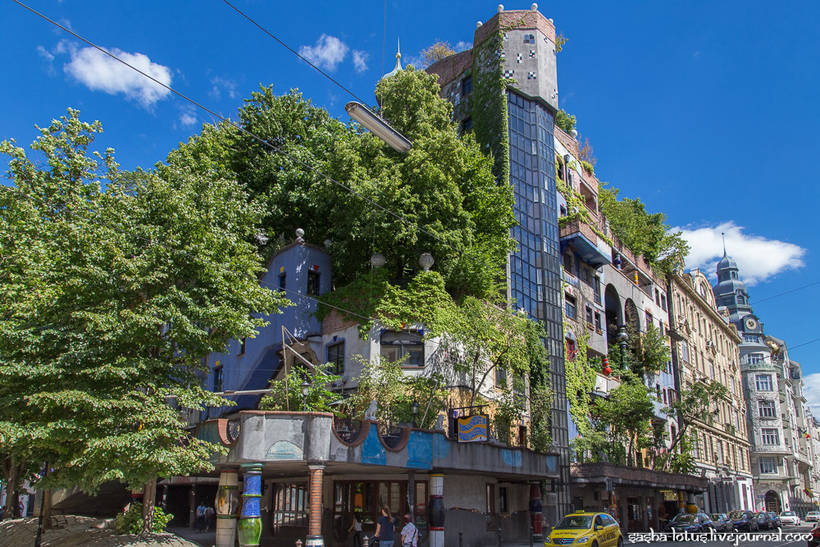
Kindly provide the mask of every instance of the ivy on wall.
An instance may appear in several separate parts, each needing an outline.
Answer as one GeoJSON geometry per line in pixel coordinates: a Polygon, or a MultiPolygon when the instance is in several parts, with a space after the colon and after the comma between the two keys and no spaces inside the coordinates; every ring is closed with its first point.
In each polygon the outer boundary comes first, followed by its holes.
{"type": "MultiPolygon", "coordinates": [[[[595,369],[589,361],[588,354],[588,342],[589,334],[585,331],[577,337],[575,354],[571,356],[565,346],[565,363],[566,395],[569,406],[569,413],[579,433],[579,438],[573,441],[577,451],[581,449],[578,443],[582,443],[593,434],[590,418],[592,409],[591,404],[592,398],[591,394],[594,389],[596,376],[595,369]]],[[[571,330],[571,326],[565,320],[564,325],[565,332],[571,330]]]]}
{"type": "Polygon", "coordinates": [[[493,171],[500,183],[509,184],[509,155],[508,112],[506,88],[509,81],[504,78],[501,60],[504,31],[499,29],[495,34],[474,48],[473,67],[472,71],[473,77],[473,130],[477,141],[481,144],[484,151],[492,155],[494,163],[493,171]]]}
{"type": "MultiPolygon", "coordinates": [[[[597,223],[586,206],[586,202],[584,196],[561,179],[560,174],[560,166],[559,161],[556,157],[555,164],[555,169],[556,189],[564,198],[567,204],[567,214],[558,218],[559,226],[563,227],[572,222],[577,220],[586,224],[593,230],[595,234],[610,246],[614,246],[614,242],[597,227],[597,223]]],[[[570,169],[574,169],[577,165],[573,159],[566,168],[570,169]]]]}

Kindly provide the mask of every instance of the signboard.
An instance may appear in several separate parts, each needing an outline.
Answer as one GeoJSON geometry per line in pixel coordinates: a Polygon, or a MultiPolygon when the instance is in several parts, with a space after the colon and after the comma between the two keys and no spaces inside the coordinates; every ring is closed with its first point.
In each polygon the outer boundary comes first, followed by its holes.
{"type": "Polygon", "coordinates": [[[678,495],[676,491],[672,490],[664,489],[666,490],[659,490],[659,491],[663,496],[664,501],[678,501],[678,495]]]}
{"type": "Polygon", "coordinates": [[[457,418],[458,442],[482,442],[488,440],[489,419],[487,415],[472,415],[474,416],[461,417],[457,418]]]}

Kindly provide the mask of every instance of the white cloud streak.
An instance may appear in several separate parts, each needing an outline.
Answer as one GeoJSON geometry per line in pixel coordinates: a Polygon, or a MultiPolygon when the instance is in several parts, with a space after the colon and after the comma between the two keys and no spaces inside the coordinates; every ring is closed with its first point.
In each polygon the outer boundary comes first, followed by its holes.
{"type": "Polygon", "coordinates": [[[803,267],[806,249],[792,243],[744,233],[744,228],[729,220],[718,225],[695,228],[673,228],[673,231],[680,231],[689,244],[691,249],[686,261],[687,266],[691,268],[699,268],[714,278],[717,263],[723,255],[723,245],[721,233],[725,233],[727,254],[737,261],[741,278],[750,286],[766,281],[780,272],[803,267]]]}
{"type": "Polygon", "coordinates": [[[352,56],[355,70],[359,73],[366,71],[368,67],[367,65],[368,53],[358,50],[354,50],[352,56]]]}
{"type": "Polygon", "coordinates": [[[324,34],[322,34],[319,38],[314,46],[300,46],[299,53],[303,56],[316,65],[330,71],[334,71],[339,63],[344,60],[349,50],[348,46],[338,38],[324,34]]]}
{"type": "MultiPolygon", "coordinates": [[[[61,42],[56,49],[59,54],[67,50],[71,60],[63,66],[64,71],[92,90],[98,90],[113,95],[119,93],[136,102],[145,108],[150,108],[153,104],[169,95],[169,91],[101,52],[91,47],[78,48],[73,44],[66,45],[61,42]]],[[[151,61],[149,57],[141,53],[130,53],[112,47],[109,51],[126,62],[166,85],[171,85],[171,70],[167,67],[151,61]]]]}
{"type": "Polygon", "coordinates": [[[213,85],[208,94],[216,99],[220,99],[224,93],[228,97],[234,100],[237,96],[237,84],[232,80],[216,76],[209,81],[213,85]]]}
{"type": "Polygon", "coordinates": [[[804,376],[804,388],[803,393],[807,400],[807,404],[812,410],[812,414],[816,417],[820,417],[820,373],[815,373],[804,376]]]}

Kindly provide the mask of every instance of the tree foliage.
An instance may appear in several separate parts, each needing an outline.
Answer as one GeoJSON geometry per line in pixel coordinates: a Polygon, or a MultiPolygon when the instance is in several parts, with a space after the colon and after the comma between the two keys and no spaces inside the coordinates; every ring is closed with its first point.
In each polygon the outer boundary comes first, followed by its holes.
{"type": "Polygon", "coordinates": [[[669,273],[682,264],[689,251],[688,243],[683,239],[680,232],[672,232],[666,222],[666,216],[662,213],[649,214],[646,210],[645,205],[640,199],[618,198],[619,189],[602,187],[599,190],[599,203],[601,210],[609,221],[611,229],[621,242],[637,255],[643,255],[655,269],[663,273],[669,273]]]}
{"type": "Polygon", "coordinates": [[[556,113],[555,118],[555,124],[560,128],[567,134],[571,134],[572,130],[576,128],[576,116],[568,114],[567,112],[560,108],[556,113]]]}
{"type": "Polygon", "coordinates": [[[185,165],[192,172],[214,173],[240,181],[254,202],[264,209],[263,230],[269,241],[263,252],[269,257],[301,227],[310,243],[329,240],[336,285],[343,286],[368,273],[370,256],[379,251],[388,260],[384,268],[392,282],[408,278],[419,270],[418,255],[430,251],[450,293],[488,296],[503,273],[507,255],[514,245],[509,231],[514,223],[512,190],[495,182],[491,160],[482,154],[473,137],[459,138],[457,126],[451,120],[452,106],[438,95],[439,89],[434,76],[410,68],[378,83],[376,91],[382,115],[414,143],[408,154],[399,154],[355,124],[348,126],[330,117],[325,110],[315,107],[295,90],[277,97],[270,86],[252,94],[238,114],[243,128],[275,146],[275,150],[229,125],[209,126],[169,155],[168,164],[185,165]]]}
{"type": "Polygon", "coordinates": [[[621,385],[610,392],[608,398],[595,400],[593,415],[599,431],[606,440],[601,448],[611,462],[635,466],[637,450],[650,446],[652,430],[651,422],[654,415],[654,407],[649,397],[647,388],[639,378],[627,376],[623,378],[621,385]]]}
{"type": "Polygon", "coordinates": [[[443,41],[438,41],[421,51],[422,66],[417,68],[424,68],[438,61],[453,55],[457,52],[450,46],[449,42],[443,41]]]}
{"type": "Polygon", "coordinates": [[[0,412],[0,445],[3,451],[36,463],[47,461],[53,470],[44,481],[50,485],[77,486],[89,492],[108,480],[119,480],[133,487],[159,476],[181,475],[211,469],[208,458],[219,447],[189,436],[180,410],[227,403],[201,387],[202,359],[211,352],[223,350],[229,339],[252,335],[262,323],[257,314],[272,313],[286,301],[257,283],[264,265],[251,242],[263,212],[258,204],[249,204],[244,188],[214,171],[193,172],[172,163],[154,172],[120,173],[111,150],[90,154],[88,149],[102,125],[82,122],[77,111],[73,110],[44,129],[30,148],[45,158],[41,163],[11,142],[3,142],[0,151],[10,157],[8,176],[13,184],[0,192],[0,412]]]}
{"type": "Polygon", "coordinates": [[[328,372],[331,365],[328,363],[311,368],[304,366],[295,366],[287,372],[287,377],[278,378],[270,381],[269,387],[271,391],[260,400],[259,409],[264,410],[278,410],[328,412],[339,413],[338,403],[342,400],[342,396],[331,389],[331,385],[342,377],[328,372]],[[306,394],[302,393],[302,385],[306,383],[306,394]]]}

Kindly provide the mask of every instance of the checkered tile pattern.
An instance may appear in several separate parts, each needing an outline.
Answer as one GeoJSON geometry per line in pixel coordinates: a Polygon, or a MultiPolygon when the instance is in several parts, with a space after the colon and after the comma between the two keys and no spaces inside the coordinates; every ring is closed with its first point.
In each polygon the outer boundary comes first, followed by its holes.
{"type": "Polygon", "coordinates": [[[514,70],[510,70],[508,69],[503,71],[503,77],[506,78],[513,78],[514,76],[514,70]]]}

